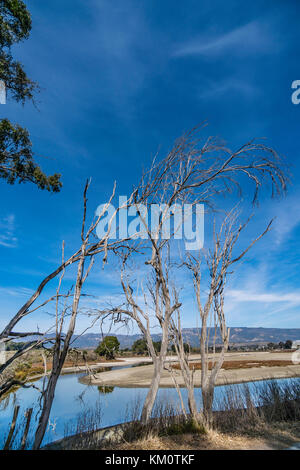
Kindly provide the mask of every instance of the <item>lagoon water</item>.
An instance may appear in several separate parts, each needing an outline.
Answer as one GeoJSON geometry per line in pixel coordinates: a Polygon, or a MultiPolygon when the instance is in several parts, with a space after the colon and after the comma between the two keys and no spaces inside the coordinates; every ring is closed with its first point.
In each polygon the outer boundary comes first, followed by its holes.
{"type": "MultiPolygon", "coordinates": [[[[142,403],[149,389],[143,388],[100,387],[93,385],[86,385],[79,382],[79,378],[84,374],[62,375],[58,382],[50,417],[50,422],[43,443],[44,445],[68,435],[76,432],[75,426],[78,416],[86,410],[95,407],[100,408],[101,419],[98,424],[98,428],[114,425],[132,419],[132,411],[136,403],[142,403]]],[[[0,448],[2,447],[12,419],[13,410],[15,405],[20,405],[19,419],[23,417],[27,408],[34,407],[34,417],[38,411],[40,392],[33,388],[20,389],[10,395],[0,403],[0,448]]],[[[178,406],[179,402],[177,391],[173,388],[161,388],[156,399],[165,403],[171,403],[178,406]]],[[[218,403],[228,385],[216,387],[214,407],[218,408],[218,403]]],[[[263,381],[248,384],[254,393],[264,382],[263,381]]],[[[201,406],[201,389],[196,389],[196,399],[201,406]]],[[[185,402],[187,402],[186,389],[180,389],[185,402]]],[[[33,383],[37,387],[42,388],[42,379],[33,383]]],[[[282,379],[277,382],[283,382],[290,379],[282,379]]]]}

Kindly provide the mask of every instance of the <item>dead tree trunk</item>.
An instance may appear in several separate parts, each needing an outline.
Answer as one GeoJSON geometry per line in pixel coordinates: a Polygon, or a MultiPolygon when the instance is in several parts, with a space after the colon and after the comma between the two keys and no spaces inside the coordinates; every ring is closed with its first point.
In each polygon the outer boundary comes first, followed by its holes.
{"type": "Polygon", "coordinates": [[[15,429],[18,416],[20,408],[20,406],[15,406],[14,410],[13,417],[9,433],[4,446],[4,450],[9,450],[12,442],[15,429]]]}
{"type": "Polygon", "coordinates": [[[161,376],[163,371],[167,353],[168,341],[168,332],[164,326],[162,333],[162,340],[160,354],[154,358],[153,365],[154,363],[154,370],[149,390],[144,403],[141,415],[141,423],[146,424],[150,418],[154,405],[157,395],[160,383],[161,376]]]}
{"type": "Polygon", "coordinates": [[[194,388],[194,370],[190,368],[189,355],[187,351],[185,351],[182,333],[181,324],[180,313],[178,309],[177,316],[177,323],[176,325],[175,320],[171,321],[170,327],[170,331],[173,342],[177,356],[179,361],[181,372],[187,390],[188,396],[188,405],[190,413],[191,419],[196,423],[203,425],[203,421],[202,416],[198,410],[195,397],[194,388]]]}
{"type": "MultiPolygon", "coordinates": [[[[58,302],[56,304],[56,338],[54,348],[52,369],[44,392],[42,398],[43,403],[34,440],[33,449],[39,449],[42,443],[47,427],[53,401],[55,392],[56,385],[65,361],[75,329],[80,299],[83,285],[87,278],[94,263],[94,255],[90,259],[89,267],[85,271],[85,262],[89,249],[90,238],[93,232],[107,208],[104,208],[97,218],[96,222],[92,223],[85,235],[87,192],[89,185],[87,181],[84,192],[84,207],[81,234],[82,243],[77,268],[77,273],[70,318],[66,335],[63,338],[62,331],[67,315],[67,306],[63,309],[59,319],[58,302]]],[[[59,296],[59,290],[64,274],[64,270],[58,285],[57,300],[59,296]]],[[[106,242],[109,235],[109,230],[105,236],[106,242]]]]}
{"type": "Polygon", "coordinates": [[[22,439],[21,446],[20,450],[24,450],[26,446],[26,443],[29,430],[31,420],[33,409],[31,408],[27,410],[26,415],[26,423],[24,433],[22,439]]]}
{"type": "Polygon", "coordinates": [[[247,225],[249,221],[236,227],[235,224],[237,217],[237,213],[232,211],[225,218],[221,225],[219,233],[214,230],[214,245],[207,258],[207,265],[210,277],[206,302],[202,306],[201,294],[201,260],[189,254],[188,260],[183,263],[192,272],[196,301],[200,316],[201,326],[200,344],[201,362],[201,383],[204,421],[206,426],[210,427],[212,423],[212,411],[214,396],[214,390],[217,378],[224,361],[225,355],[228,349],[230,332],[226,325],[226,318],[224,310],[224,291],[228,274],[232,274],[232,265],[241,260],[254,244],[268,232],[272,222],[267,227],[263,233],[250,243],[250,245],[236,257],[233,254],[233,250],[243,230],[247,225]],[[217,331],[219,331],[219,338],[221,345],[221,351],[218,357],[215,356],[215,352],[217,337],[217,331]],[[211,337],[211,328],[208,323],[211,318],[215,332],[213,340],[211,337]],[[212,347],[212,353],[210,358],[209,347],[212,347]]]}

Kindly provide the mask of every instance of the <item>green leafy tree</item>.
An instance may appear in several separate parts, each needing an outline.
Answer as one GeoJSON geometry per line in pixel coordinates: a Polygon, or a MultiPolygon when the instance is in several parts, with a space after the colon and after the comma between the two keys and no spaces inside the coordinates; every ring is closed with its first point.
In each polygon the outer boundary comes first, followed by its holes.
{"type": "Polygon", "coordinates": [[[31,28],[31,17],[28,11],[24,2],[17,0],[1,0],[0,5],[0,47],[10,47],[12,44],[28,38],[31,28]]]}
{"type": "Polygon", "coordinates": [[[119,351],[120,344],[116,336],[106,336],[99,344],[95,351],[95,353],[101,356],[105,356],[107,358],[106,359],[110,360],[115,358],[115,354],[119,351]]]}
{"type": "Polygon", "coordinates": [[[32,145],[29,136],[28,131],[17,125],[13,125],[6,119],[0,120],[0,177],[6,179],[9,184],[17,182],[30,181],[34,183],[41,189],[46,189],[49,191],[57,192],[61,189],[60,175],[56,174],[47,177],[33,159],[32,145]]]}
{"type": "Polygon", "coordinates": [[[135,341],[132,346],[132,352],[136,353],[137,354],[144,354],[148,352],[147,342],[145,338],[142,338],[135,341]]]}
{"type": "MultiPolygon", "coordinates": [[[[34,94],[39,91],[38,85],[29,78],[26,73],[22,64],[18,61],[14,60],[11,53],[11,47],[15,44],[28,38],[31,30],[31,17],[24,3],[20,0],[0,0],[0,79],[5,83],[5,87],[8,92],[15,101],[20,102],[24,105],[26,101],[34,101],[34,94]]],[[[0,178],[4,179],[10,184],[25,182],[32,182],[42,189],[54,192],[58,192],[62,185],[60,181],[60,174],[56,174],[48,176],[43,172],[33,158],[32,144],[27,130],[18,125],[14,125],[7,118],[0,120],[0,178]]]]}
{"type": "Polygon", "coordinates": [[[286,348],[284,349],[291,349],[292,347],[292,342],[291,340],[287,340],[285,343],[284,347],[286,348]]]}
{"type": "MultiPolygon", "coordinates": [[[[183,343],[184,352],[186,352],[186,353],[190,351],[190,347],[188,343],[183,343]]],[[[173,343],[171,347],[172,352],[176,353],[174,352],[176,352],[176,349],[173,343]]]]}
{"type": "Polygon", "coordinates": [[[161,341],[153,341],[153,345],[156,352],[157,353],[159,353],[161,349],[161,341]]]}

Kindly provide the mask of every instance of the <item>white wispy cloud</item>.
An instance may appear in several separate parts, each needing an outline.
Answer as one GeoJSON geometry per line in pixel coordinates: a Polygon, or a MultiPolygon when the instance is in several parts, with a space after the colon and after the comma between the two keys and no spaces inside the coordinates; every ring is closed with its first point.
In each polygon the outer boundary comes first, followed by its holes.
{"type": "Polygon", "coordinates": [[[300,291],[294,291],[286,293],[252,292],[247,291],[249,290],[238,290],[232,289],[227,292],[226,296],[231,299],[238,302],[253,302],[274,303],[283,302],[295,304],[300,304],[300,291]]]}
{"type": "Polygon", "coordinates": [[[222,95],[231,93],[236,93],[252,98],[256,96],[260,92],[257,88],[245,80],[238,79],[234,78],[227,78],[222,81],[211,83],[206,87],[203,87],[203,91],[200,92],[198,96],[201,100],[212,99],[218,100],[222,95]]]}
{"type": "Polygon", "coordinates": [[[15,235],[15,218],[14,214],[10,214],[2,219],[1,221],[0,219],[0,245],[9,248],[15,248],[17,245],[17,239],[15,235]]]}
{"type": "Polygon", "coordinates": [[[177,47],[173,54],[174,57],[197,56],[207,56],[212,55],[214,56],[226,53],[247,55],[248,54],[261,54],[273,52],[275,47],[278,47],[279,42],[276,36],[273,32],[271,23],[265,21],[257,20],[219,35],[208,35],[195,38],[177,47]]]}
{"type": "Polygon", "coordinates": [[[26,297],[32,295],[34,291],[31,289],[24,287],[4,287],[0,286],[0,294],[2,297],[6,296],[15,298],[22,297],[26,297]]]}
{"type": "Polygon", "coordinates": [[[300,223],[299,200],[299,189],[296,193],[288,197],[284,200],[280,202],[280,205],[272,206],[272,216],[276,218],[273,229],[275,237],[275,243],[277,246],[285,242],[287,242],[293,231],[300,223]]]}

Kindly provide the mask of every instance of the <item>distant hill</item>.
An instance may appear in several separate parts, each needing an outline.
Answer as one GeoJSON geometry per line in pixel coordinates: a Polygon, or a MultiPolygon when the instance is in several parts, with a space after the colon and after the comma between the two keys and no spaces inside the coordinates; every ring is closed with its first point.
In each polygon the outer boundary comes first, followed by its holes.
{"type": "MultiPolygon", "coordinates": [[[[258,328],[236,327],[230,330],[230,345],[256,344],[260,344],[272,342],[275,343],[284,342],[288,340],[295,341],[300,339],[300,328],[285,329],[279,328],[258,328]]],[[[74,346],[78,348],[92,349],[96,347],[102,339],[102,335],[95,333],[89,333],[81,336],[75,336],[74,346]]],[[[199,347],[199,337],[200,329],[194,328],[184,328],[183,333],[184,341],[189,343],[193,347],[199,347]]],[[[142,335],[136,334],[132,335],[120,334],[115,334],[120,342],[120,346],[122,349],[131,347],[136,340],[142,337],[142,335]]],[[[160,334],[153,334],[152,336],[155,341],[160,341],[160,334]]],[[[217,344],[218,342],[219,334],[219,331],[217,334],[217,344]]]]}

